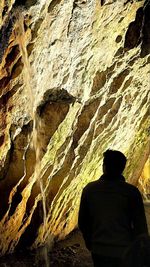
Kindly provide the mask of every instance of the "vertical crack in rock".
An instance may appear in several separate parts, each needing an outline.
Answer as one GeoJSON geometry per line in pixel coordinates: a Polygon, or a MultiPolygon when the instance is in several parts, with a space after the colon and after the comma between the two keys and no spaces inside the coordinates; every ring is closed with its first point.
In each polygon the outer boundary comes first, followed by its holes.
{"type": "Polygon", "coordinates": [[[106,79],[106,72],[104,71],[100,72],[98,70],[93,80],[93,84],[92,88],[91,95],[96,93],[98,91],[105,85],[106,79]]]}
{"type": "MultiPolygon", "coordinates": [[[[61,3],[62,0],[52,0],[49,5],[48,8],[48,13],[52,13],[54,10],[54,9],[57,10],[57,6],[61,3]]],[[[55,11],[55,12],[56,12],[57,11],[55,11]]]]}
{"type": "Polygon", "coordinates": [[[109,94],[113,94],[116,93],[121,86],[124,80],[129,73],[131,71],[128,69],[123,70],[119,75],[118,75],[114,78],[109,90],[109,94]]]}
{"type": "Polygon", "coordinates": [[[142,38],[141,53],[141,57],[145,57],[146,55],[150,54],[150,30],[149,32],[150,24],[150,15],[149,17],[150,11],[150,1],[145,1],[144,11],[144,15],[142,31],[142,38]]]}
{"type": "Polygon", "coordinates": [[[3,57],[6,49],[8,45],[11,33],[12,33],[13,25],[14,23],[11,12],[9,16],[6,20],[4,26],[3,24],[0,30],[0,64],[1,62],[3,57]]]}
{"type": "Polygon", "coordinates": [[[141,42],[141,30],[143,22],[143,15],[144,17],[143,7],[142,7],[138,9],[136,15],[135,21],[131,22],[128,29],[126,33],[124,46],[126,50],[127,49],[132,49],[136,46],[141,42]]]}
{"type": "Polygon", "coordinates": [[[137,11],[135,21],[131,22],[128,29],[126,33],[124,47],[127,51],[127,49],[132,49],[136,46],[138,46],[141,42],[141,57],[144,57],[150,53],[150,37],[149,30],[148,30],[150,26],[150,19],[148,13],[149,15],[150,9],[150,2],[145,0],[144,7],[140,7],[137,11]]]}

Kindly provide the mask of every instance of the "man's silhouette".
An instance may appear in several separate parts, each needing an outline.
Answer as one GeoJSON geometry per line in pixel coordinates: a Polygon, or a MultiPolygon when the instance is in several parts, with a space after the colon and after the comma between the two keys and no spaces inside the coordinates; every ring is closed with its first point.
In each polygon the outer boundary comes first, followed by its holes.
{"type": "Polygon", "coordinates": [[[122,257],[125,252],[132,242],[141,234],[148,234],[148,232],[146,220],[143,203],[141,195],[138,189],[132,185],[127,183],[122,175],[124,169],[126,164],[126,157],[120,151],[108,150],[104,153],[103,168],[103,174],[99,180],[90,183],[83,189],[80,206],[78,223],[87,247],[91,251],[94,264],[95,267],[120,267],[122,257]]]}

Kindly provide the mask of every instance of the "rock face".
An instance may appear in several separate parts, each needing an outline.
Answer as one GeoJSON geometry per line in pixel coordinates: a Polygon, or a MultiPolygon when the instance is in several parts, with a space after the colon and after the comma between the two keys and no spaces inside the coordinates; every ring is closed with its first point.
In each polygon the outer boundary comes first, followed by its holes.
{"type": "Polygon", "coordinates": [[[129,182],[139,186],[146,195],[150,194],[150,179],[146,178],[143,169],[147,168],[149,152],[148,127],[148,97],[150,81],[150,20],[149,16],[150,8],[150,1],[135,1],[63,0],[45,0],[7,1],[3,0],[0,4],[0,128],[0,246],[0,255],[11,252],[17,247],[26,246],[35,247],[51,240],[55,237],[61,239],[74,229],[77,224],[78,210],[82,189],[88,182],[99,178],[101,174],[102,153],[109,148],[121,150],[129,157],[125,175],[129,182]]]}

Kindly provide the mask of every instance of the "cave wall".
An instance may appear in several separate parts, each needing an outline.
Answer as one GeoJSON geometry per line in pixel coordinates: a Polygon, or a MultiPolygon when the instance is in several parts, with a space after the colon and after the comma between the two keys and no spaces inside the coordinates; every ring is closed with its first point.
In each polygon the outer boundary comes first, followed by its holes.
{"type": "Polygon", "coordinates": [[[128,159],[125,175],[129,182],[138,186],[146,196],[150,194],[149,181],[143,174],[149,154],[149,130],[148,126],[149,112],[148,108],[149,102],[148,98],[150,79],[150,36],[149,29],[150,21],[149,17],[150,5],[149,1],[127,1],[69,0],[9,1],[3,0],[0,4],[0,193],[0,255],[11,252],[16,248],[23,246],[35,247],[51,240],[55,237],[59,239],[64,238],[77,224],[78,210],[82,189],[88,182],[99,178],[101,174],[102,154],[107,148],[118,149],[125,153],[128,159]],[[42,196],[40,188],[40,180],[44,188],[44,196],[46,200],[46,216],[45,223],[43,223],[44,212],[42,206],[42,196]],[[36,151],[31,141],[34,131],[36,135],[36,151]],[[40,160],[40,166],[37,173],[36,167],[37,153],[40,160]],[[141,183],[142,178],[145,182],[141,183]]]}

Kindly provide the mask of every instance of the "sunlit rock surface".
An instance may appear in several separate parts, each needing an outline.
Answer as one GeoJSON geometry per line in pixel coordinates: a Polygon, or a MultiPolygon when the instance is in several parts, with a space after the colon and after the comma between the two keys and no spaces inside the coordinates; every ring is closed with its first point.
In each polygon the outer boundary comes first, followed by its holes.
{"type": "Polygon", "coordinates": [[[0,6],[0,167],[0,255],[11,252],[17,247],[27,246],[35,247],[53,239],[53,237],[64,238],[77,224],[77,215],[82,188],[90,181],[98,179],[101,174],[102,153],[108,148],[119,149],[129,157],[125,175],[130,182],[138,186],[147,198],[150,193],[150,177],[144,174],[149,155],[148,100],[150,81],[150,16],[150,1],[128,1],[124,0],[112,1],[86,0],[47,0],[6,1],[2,0],[0,6]],[[46,202],[46,216],[45,223],[43,217],[42,196],[40,188],[40,181],[42,181],[44,195],[46,202]],[[32,143],[32,130],[36,119],[36,129],[38,134],[36,138],[38,154],[32,143]],[[36,163],[37,155],[40,160],[40,167],[34,171],[36,163]]]}

